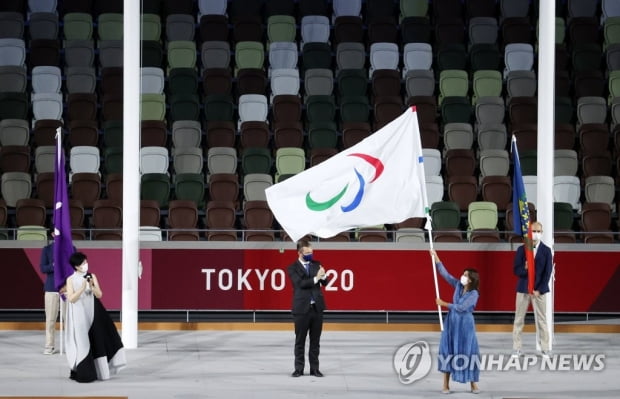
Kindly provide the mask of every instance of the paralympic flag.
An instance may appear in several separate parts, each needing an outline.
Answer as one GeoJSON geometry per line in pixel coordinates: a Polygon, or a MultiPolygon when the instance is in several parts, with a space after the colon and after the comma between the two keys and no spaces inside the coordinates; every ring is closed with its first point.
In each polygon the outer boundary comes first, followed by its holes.
{"type": "Polygon", "coordinates": [[[323,238],[328,238],[352,228],[373,226],[388,223],[397,223],[411,217],[425,217],[428,213],[423,160],[417,116],[415,107],[410,107],[400,116],[356,145],[342,151],[319,164],[270,187],[266,191],[268,204],[277,220],[294,242],[308,233],[323,238]]]}
{"type": "Polygon", "coordinates": [[[523,181],[517,147],[516,138],[513,134],[511,148],[514,168],[513,173],[513,223],[514,233],[523,237],[525,254],[526,258],[528,274],[528,292],[532,293],[534,288],[535,274],[535,269],[532,234],[530,223],[530,218],[527,198],[523,181]]]}
{"type": "Polygon", "coordinates": [[[54,269],[54,279],[56,291],[58,290],[65,284],[66,280],[74,271],[72,267],[69,263],[69,258],[74,251],[70,219],[70,213],[65,168],[65,161],[64,152],[62,148],[61,131],[59,127],[56,136],[55,188],[53,217],[54,233],[53,261],[54,269]]]}

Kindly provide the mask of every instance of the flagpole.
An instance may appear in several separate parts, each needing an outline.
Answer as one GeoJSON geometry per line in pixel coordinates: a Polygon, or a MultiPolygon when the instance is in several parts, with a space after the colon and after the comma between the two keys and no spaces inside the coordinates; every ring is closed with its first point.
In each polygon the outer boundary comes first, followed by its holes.
{"type": "MultiPolygon", "coordinates": [[[[64,326],[63,319],[62,298],[59,292],[58,297],[60,309],[60,322],[59,326],[60,338],[60,348],[59,353],[62,354],[64,350],[64,326]]],[[[56,136],[55,134],[57,149],[57,155],[56,164],[59,165],[61,161],[60,151],[62,151],[62,131],[59,126],[56,131],[56,136]]],[[[56,201],[56,193],[55,195],[55,203],[56,201]]],[[[53,227],[55,230],[56,226],[53,227]]],[[[54,178],[57,180],[57,177],[54,178]]],[[[58,173],[57,171],[54,173],[58,173]]],[[[56,205],[54,202],[54,206],[56,205]]]]}
{"type": "Polygon", "coordinates": [[[61,294],[59,292],[58,297],[59,295],[60,317],[60,327],[59,325],[60,333],[60,350],[59,354],[63,354],[64,350],[64,329],[63,316],[64,318],[63,309],[64,301],[62,298],[61,294]]]}
{"type": "MultiPolygon", "coordinates": [[[[426,220],[425,227],[429,235],[429,246],[431,251],[434,250],[432,232],[432,226],[426,188],[425,170],[424,159],[422,155],[420,158],[420,166],[417,171],[420,175],[419,180],[423,182],[420,187],[426,220]]],[[[417,110],[414,104],[411,108],[413,112],[415,128],[413,133],[417,133],[417,139],[414,145],[414,154],[418,153],[422,154],[421,139],[417,114],[417,110]]],[[[433,258],[431,255],[431,261],[433,270],[433,274],[435,291],[435,298],[440,298],[436,266],[433,258]]],[[[440,330],[443,331],[443,322],[441,306],[437,303],[437,308],[440,327],[440,330]]]]}
{"type": "MultiPolygon", "coordinates": [[[[56,187],[58,183],[59,177],[58,175],[62,169],[62,179],[65,179],[64,172],[64,165],[61,169],[60,165],[64,160],[62,153],[62,130],[59,126],[56,130],[56,155],[57,155],[55,171],[55,186],[54,209],[56,211],[56,203],[59,199],[58,194],[60,190],[56,187]]],[[[58,296],[60,311],[60,325],[59,323],[60,346],[59,353],[64,354],[64,337],[65,333],[64,328],[65,328],[63,320],[64,318],[63,306],[64,302],[63,297],[58,291],[58,296]]],[[[53,229],[54,228],[55,232],[54,236],[59,235],[56,233],[57,221],[55,216],[53,229]]],[[[56,240],[54,237],[54,246],[56,246],[56,240]]],[[[54,259],[54,262],[62,260],[59,259],[54,259]]],[[[66,185],[64,190],[66,193],[66,185]]]]}
{"type": "MultiPolygon", "coordinates": [[[[436,265],[434,260],[431,255],[431,260],[433,271],[434,282],[435,290],[435,297],[438,298],[440,297],[439,290],[436,265]]],[[[429,235],[429,242],[430,250],[433,251],[434,249],[433,243],[432,232],[431,221],[430,216],[427,215],[427,228],[429,235]]],[[[440,330],[443,331],[443,323],[441,306],[438,303],[437,308],[440,326],[440,330]]]]}
{"type": "MultiPolygon", "coordinates": [[[[57,164],[54,170],[54,173],[59,173],[60,167],[60,163],[62,158],[60,154],[62,150],[62,131],[59,126],[56,130],[56,162],[57,164]]],[[[58,304],[60,307],[60,325],[58,326],[60,330],[60,354],[62,354],[65,348],[64,347],[65,336],[64,331],[65,327],[62,321],[62,301],[59,291],[58,296],[58,304]]],[[[56,209],[57,194],[56,190],[56,182],[54,185],[54,209],[56,209]]],[[[59,178],[55,174],[54,179],[55,183],[59,178]]],[[[54,225],[53,229],[56,230],[56,221],[54,221],[54,225]]],[[[56,239],[54,237],[54,246],[56,245],[55,241],[56,239]]],[[[55,254],[55,251],[51,252],[55,254]]],[[[54,280],[54,286],[56,283],[54,280]]]]}

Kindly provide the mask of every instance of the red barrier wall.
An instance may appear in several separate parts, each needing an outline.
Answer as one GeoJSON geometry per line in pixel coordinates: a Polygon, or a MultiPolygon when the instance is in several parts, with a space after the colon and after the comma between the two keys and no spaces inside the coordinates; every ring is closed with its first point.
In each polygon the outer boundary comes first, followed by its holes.
{"type": "MultiPolygon", "coordinates": [[[[290,308],[291,288],[285,268],[296,259],[295,250],[260,249],[172,249],[141,249],[142,275],[139,281],[139,309],[236,310],[286,310],[290,308]]],[[[432,267],[427,250],[315,249],[315,257],[324,264],[332,281],[324,290],[329,309],[348,311],[366,310],[377,311],[432,311],[436,309],[432,267]]],[[[620,312],[620,252],[556,251],[555,310],[559,312],[620,312]]],[[[515,279],[512,273],[513,251],[439,250],[440,255],[451,273],[458,276],[466,266],[478,269],[481,277],[480,296],[477,311],[513,311],[515,279]]],[[[43,307],[42,276],[38,269],[40,249],[0,248],[5,284],[0,293],[0,309],[37,309],[43,307]]],[[[121,249],[81,248],[88,255],[91,270],[97,274],[104,290],[103,302],[108,309],[121,309],[121,249]]],[[[452,296],[452,288],[440,278],[440,295],[446,300],[452,296]]]]}

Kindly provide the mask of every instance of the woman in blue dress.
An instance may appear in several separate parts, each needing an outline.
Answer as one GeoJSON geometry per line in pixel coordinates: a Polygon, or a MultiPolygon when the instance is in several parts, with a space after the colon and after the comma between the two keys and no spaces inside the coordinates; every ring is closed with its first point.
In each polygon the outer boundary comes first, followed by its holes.
{"type": "Polygon", "coordinates": [[[450,393],[449,385],[450,375],[454,381],[463,383],[470,382],[472,393],[480,393],[477,384],[479,380],[479,348],[475,330],[473,312],[479,297],[479,273],[474,269],[465,269],[459,279],[455,278],[448,272],[435,251],[431,249],[431,255],[441,276],[451,285],[455,288],[451,304],[438,297],[436,303],[449,309],[444,321],[444,328],[441,335],[438,360],[438,370],[444,373],[442,393],[450,393]]]}

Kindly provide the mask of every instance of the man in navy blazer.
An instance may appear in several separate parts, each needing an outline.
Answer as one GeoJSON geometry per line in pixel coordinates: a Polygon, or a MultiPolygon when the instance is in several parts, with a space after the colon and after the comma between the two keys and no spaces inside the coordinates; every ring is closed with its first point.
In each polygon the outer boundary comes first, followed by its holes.
{"type": "Polygon", "coordinates": [[[532,222],[532,234],[534,250],[535,278],[533,292],[528,292],[528,266],[526,260],[525,249],[523,245],[518,248],[514,258],[513,271],[518,278],[516,290],[516,306],[513,330],[513,356],[517,357],[522,355],[521,349],[522,343],[521,336],[524,324],[525,315],[531,301],[535,314],[536,328],[540,342],[542,356],[549,357],[549,331],[546,318],[546,295],[549,291],[549,282],[553,268],[553,258],[551,249],[541,241],[542,231],[542,224],[538,222],[532,222]]]}
{"type": "Polygon", "coordinates": [[[298,377],[303,375],[305,363],[304,353],[306,337],[309,332],[310,342],[308,354],[310,367],[310,374],[317,377],[324,377],[319,368],[320,337],[322,332],[323,312],[326,308],[321,286],[328,283],[325,270],[318,261],[313,261],[313,250],[308,240],[300,240],[297,244],[298,259],[288,267],[288,274],[293,286],[292,312],[294,320],[296,338],[295,339],[294,353],[295,359],[293,377],[298,377]]]}

